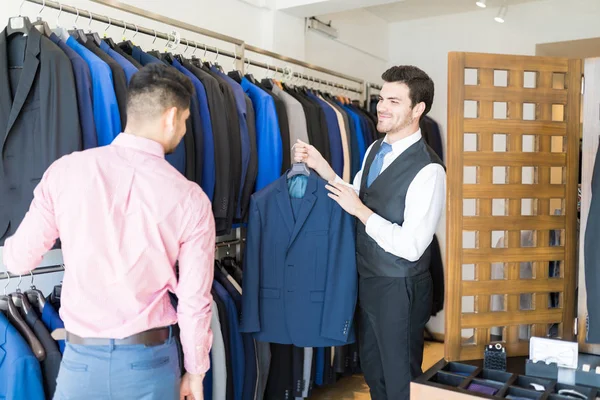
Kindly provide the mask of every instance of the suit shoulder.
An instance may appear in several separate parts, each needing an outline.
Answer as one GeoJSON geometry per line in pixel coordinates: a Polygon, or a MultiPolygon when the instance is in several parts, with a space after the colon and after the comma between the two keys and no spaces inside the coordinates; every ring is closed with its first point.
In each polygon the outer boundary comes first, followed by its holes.
{"type": "Polygon", "coordinates": [[[69,58],[61,48],[57,45],[47,38],[42,36],[40,44],[41,52],[41,58],[46,58],[52,60],[59,60],[65,62],[70,62],[69,58]]]}

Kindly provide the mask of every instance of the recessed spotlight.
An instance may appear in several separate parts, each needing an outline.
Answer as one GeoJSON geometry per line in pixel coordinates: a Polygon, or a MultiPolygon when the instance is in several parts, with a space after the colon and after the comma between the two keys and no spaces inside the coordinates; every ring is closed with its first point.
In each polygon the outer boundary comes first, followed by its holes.
{"type": "Polygon", "coordinates": [[[507,6],[505,5],[503,5],[500,9],[497,16],[495,17],[495,21],[499,23],[504,23],[507,12],[507,6]]]}
{"type": "Polygon", "coordinates": [[[478,0],[476,3],[476,5],[482,8],[486,8],[487,6],[486,4],[487,0],[478,0]]]}

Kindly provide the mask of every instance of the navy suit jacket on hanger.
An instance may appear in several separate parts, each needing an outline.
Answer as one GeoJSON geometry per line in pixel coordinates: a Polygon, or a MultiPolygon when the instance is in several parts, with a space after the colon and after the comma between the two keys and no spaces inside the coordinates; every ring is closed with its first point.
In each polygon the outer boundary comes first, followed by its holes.
{"type": "Polygon", "coordinates": [[[254,194],[251,200],[244,265],[241,331],[252,333],[257,341],[284,344],[293,344],[299,347],[315,347],[338,346],[354,342],[355,337],[352,325],[357,295],[357,275],[355,253],[354,219],[327,195],[326,182],[311,171],[304,196],[295,219],[288,190],[286,174],[261,191],[254,194]]]}

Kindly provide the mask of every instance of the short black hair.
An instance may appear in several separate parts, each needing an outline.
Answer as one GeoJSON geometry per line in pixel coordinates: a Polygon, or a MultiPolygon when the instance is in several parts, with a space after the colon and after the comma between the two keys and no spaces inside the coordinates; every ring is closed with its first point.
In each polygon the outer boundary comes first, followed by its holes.
{"type": "Polygon", "coordinates": [[[143,118],[161,115],[166,110],[175,106],[180,111],[189,109],[191,100],[194,93],[194,88],[192,82],[183,74],[172,67],[165,64],[153,63],[145,66],[133,75],[128,87],[127,114],[133,118],[138,117],[143,118]]]}
{"type": "Polygon", "coordinates": [[[421,102],[425,102],[425,109],[422,116],[426,115],[430,110],[432,106],[434,95],[434,84],[430,77],[422,70],[414,66],[409,65],[393,66],[382,74],[382,79],[386,82],[394,82],[403,83],[407,85],[409,89],[409,94],[412,107],[421,102]]]}

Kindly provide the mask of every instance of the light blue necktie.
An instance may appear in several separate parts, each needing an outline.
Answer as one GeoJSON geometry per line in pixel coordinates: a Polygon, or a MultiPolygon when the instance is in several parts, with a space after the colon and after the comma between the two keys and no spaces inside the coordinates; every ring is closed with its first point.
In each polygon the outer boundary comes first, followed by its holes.
{"type": "Polygon", "coordinates": [[[382,144],[376,156],[371,165],[367,179],[367,189],[372,183],[379,175],[383,165],[385,155],[392,150],[392,146],[386,142],[382,142],[382,144]]]}

